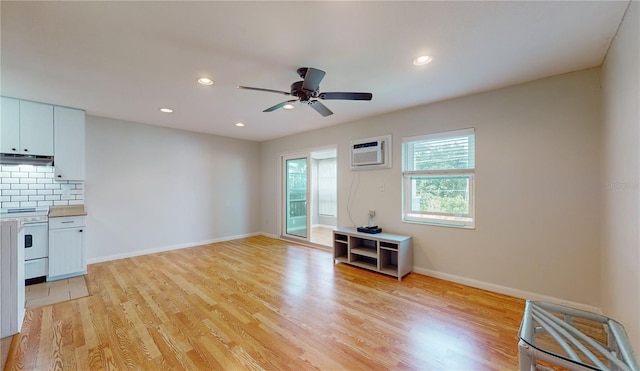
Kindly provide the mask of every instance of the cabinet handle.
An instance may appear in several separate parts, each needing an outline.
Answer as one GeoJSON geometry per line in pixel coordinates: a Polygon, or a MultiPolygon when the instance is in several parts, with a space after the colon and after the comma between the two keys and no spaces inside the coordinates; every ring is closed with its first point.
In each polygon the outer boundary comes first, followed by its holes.
{"type": "Polygon", "coordinates": [[[28,152],[28,149],[24,149],[25,152],[28,152]]]}
{"type": "Polygon", "coordinates": [[[82,228],[81,230],[80,228],[79,232],[83,232],[82,228]]]}
{"type": "Polygon", "coordinates": [[[74,222],[74,221],[62,221],[61,224],[75,223],[74,222]]]}
{"type": "Polygon", "coordinates": [[[12,148],[12,151],[16,151],[16,148],[12,148]]]}
{"type": "Polygon", "coordinates": [[[61,175],[57,175],[58,178],[61,178],[63,176],[61,175]]]}

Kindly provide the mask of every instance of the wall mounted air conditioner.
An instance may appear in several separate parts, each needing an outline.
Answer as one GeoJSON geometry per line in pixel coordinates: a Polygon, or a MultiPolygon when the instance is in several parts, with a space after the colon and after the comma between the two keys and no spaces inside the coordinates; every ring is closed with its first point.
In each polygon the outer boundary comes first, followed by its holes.
{"type": "Polygon", "coordinates": [[[383,149],[384,141],[379,140],[363,143],[358,143],[353,145],[352,150],[352,165],[355,166],[371,165],[382,164],[384,156],[383,149]]]}
{"type": "Polygon", "coordinates": [[[370,170],[378,168],[387,168],[391,167],[390,160],[390,153],[389,149],[391,140],[391,135],[379,137],[355,140],[351,142],[351,164],[352,170],[370,170]]]}

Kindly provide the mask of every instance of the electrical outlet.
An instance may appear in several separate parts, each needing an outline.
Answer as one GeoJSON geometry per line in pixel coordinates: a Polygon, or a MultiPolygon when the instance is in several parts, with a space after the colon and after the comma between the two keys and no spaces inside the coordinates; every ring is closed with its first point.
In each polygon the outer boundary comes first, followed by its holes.
{"type": "Polygon", "coordinates": [[[369,210],[369,217],[374,217],[375,215],[375,210],[369,210]]]}
{"type": "Polygon", "coordinates": [[[62,195],[61,196],[61,200],[66,200],[73,199],[76,197],[71,195],[72,184],[61,184],[62,195]]]}

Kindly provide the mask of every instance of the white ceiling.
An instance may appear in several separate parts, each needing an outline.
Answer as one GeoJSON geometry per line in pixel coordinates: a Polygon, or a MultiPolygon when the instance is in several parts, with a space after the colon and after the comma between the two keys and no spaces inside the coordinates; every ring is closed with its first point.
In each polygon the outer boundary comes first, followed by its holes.
{"type": "Polygon", "coordinates": [[[324,1],[270,2],[144,2],[14,2],[1,1],[1,95],[85,109],[88,114],[257,141],[262,141],[419,105],[600,65],[627,7],[628,1],[506,2],[352,2],[324,1]],[[290,98],[279,94],[236,89],[242,85],[288,91],[291,83],[300,79],[294,71],[304,65],[327,71],[319,90],[373,92],[373,101],[323,101],[335,114],[324,118],[309,107],[297,104],[294,110],[263,113],[263,109],[290,98]],[[433,55],[433,62],[425,66],[415,67],[411,59],[422,54],[433,55]],[[208,88],[197,84],[196,77],[211,76],[216,83],[208,88]],[[174,108],[174,114],[159,113],[160,106],[174,108]],[[234,126],[237,121],[247,124],[242,129],[234,126]]]}

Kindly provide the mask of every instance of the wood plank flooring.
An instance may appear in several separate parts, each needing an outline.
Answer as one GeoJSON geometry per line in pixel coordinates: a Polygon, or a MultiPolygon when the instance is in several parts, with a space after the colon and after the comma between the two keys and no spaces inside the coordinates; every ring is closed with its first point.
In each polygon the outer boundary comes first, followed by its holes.
{"type": "Polygon", "coordinates": [[[311,228],[310,242],[325,246],[330,249],[332,248],[333,244],[333,228],[329,228],[320,226],[316,226],[311,228]]]}
{"type": "Polygon", "coordinates": [[[250,238],[90,265],[87,278],[90,297],[28,310],[22,332],[7,361],[7,370],[187,369],[192,370],[279,369],[283,370],[406,369],[427,370],[517,370],[517,333],[524,305],[522,300],[412,273],[399,282],[394,278],[342,264],[335,265],[329,252],[260,236],[250,238]]]}

